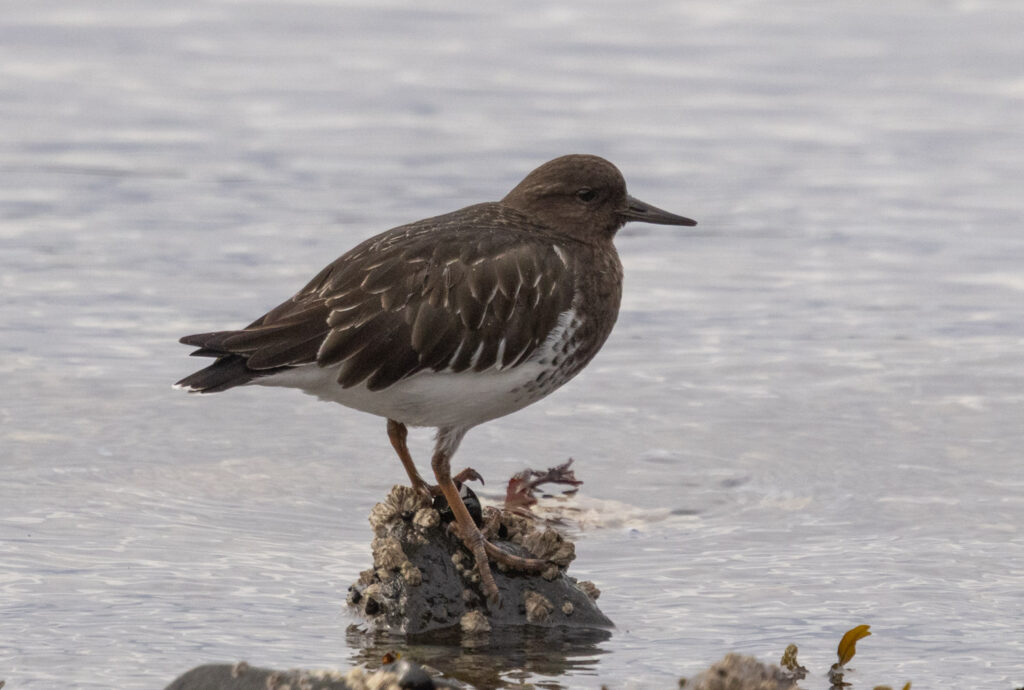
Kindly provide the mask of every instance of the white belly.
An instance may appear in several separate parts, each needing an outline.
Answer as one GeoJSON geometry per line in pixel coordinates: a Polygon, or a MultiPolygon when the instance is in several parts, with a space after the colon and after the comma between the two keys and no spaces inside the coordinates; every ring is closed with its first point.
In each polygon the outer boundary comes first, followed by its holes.
{"type": "Polygon", "coordinates": [[[294,387],[326,401],[336,402],[351,408],[393,419],[409,425],[434,427],[457,426],[469,427],[511,413],[540,399],[555,389],[557,385],[536,386],[536,379],[549,369],[533,361],[511,369],[461,373],[422,371],[383,390],[369,391],[363,384],[345,389],[337,383],[338,367],[322,368],[314,364],[299,367],[257,379],[253,383],[260,385],[294,387]]]}
{"type": "Polygon", "coordinates": [[[575,309],[561,313],[557,325],[529,360],[510,368],[495,367],[484,371],[421,371],[382,390],[370,391],[362,384],[345,389],[337,383],[341,364],[328,367],[310,364],[255,379],[254,384],[297,388],[326,401],[336,402],[351,408],[389,418],[413,426],[442,427],[471,427],[516,411],[548,395],[569,380],[579,368],[564,368],[568,351],[573,351],[575,335],[581,326],[575,309]]]}

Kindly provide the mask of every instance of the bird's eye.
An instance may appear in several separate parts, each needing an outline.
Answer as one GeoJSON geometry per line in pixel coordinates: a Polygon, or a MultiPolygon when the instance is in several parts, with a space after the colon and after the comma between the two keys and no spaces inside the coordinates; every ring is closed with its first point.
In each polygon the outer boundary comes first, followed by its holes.
{"type": "Polygon", "coordinates": [[[588,202],[592,201],[596,198],[597,194],[595,190],[588,188],[582,188],[576,192],[577,198],[584,202],[588,202]]]}

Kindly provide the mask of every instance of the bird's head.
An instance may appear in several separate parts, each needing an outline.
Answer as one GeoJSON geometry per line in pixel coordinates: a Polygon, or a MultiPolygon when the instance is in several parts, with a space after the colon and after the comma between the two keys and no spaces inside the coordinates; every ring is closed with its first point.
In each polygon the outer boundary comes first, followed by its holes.
{"type": "Polygon", "coordinates": [[[501,203],[527,214],[546,226],[585,241],[609,241],[627,222],[635,221],[667,225],[694,226],[695,221],[657,208],[628,195],[624,178],[618,169],[605,159],[591,155],[574,154],[560,157],[543,164],[532,172],[503,199],[501,203]]]}

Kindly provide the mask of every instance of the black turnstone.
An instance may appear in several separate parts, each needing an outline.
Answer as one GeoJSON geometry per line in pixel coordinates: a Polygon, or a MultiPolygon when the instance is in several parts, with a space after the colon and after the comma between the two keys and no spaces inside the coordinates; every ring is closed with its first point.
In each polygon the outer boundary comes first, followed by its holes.
{"type": "Polygon", "coordinates": [[[454,480],[477,477],[471,469],[452,477],[449,463],[467,430],[540,400],[575,376],[599,351],[616,321],[621,298],[622,268],[612,239],[628,221],[690,226],[697,223],[629,197],[621,171],[606,160],[592,155],[569,155],[552,160],[533,171],[501,201],[474,205],[451,213],[401,226],[366,240],[330,264],[296,294],[243,329],[188,335],[181,342],[198,348],[192,355],[216,358],[214,363],[175,384],[192,392],[212,393],[247,384],[290,387],[386,418],[389,437],[415,488],[444,496],[453,509],[461,538],[475,557],[484,591],[493,602],[498,596],[487,557],[522,570],[542,570],[543,561],[513,556],[485,540],[464,506],[454,480]],[[429,486],[417,471],[406,444],[406,425],[436,427],[437,435],[431,463],[438,486],[429,486]]]}

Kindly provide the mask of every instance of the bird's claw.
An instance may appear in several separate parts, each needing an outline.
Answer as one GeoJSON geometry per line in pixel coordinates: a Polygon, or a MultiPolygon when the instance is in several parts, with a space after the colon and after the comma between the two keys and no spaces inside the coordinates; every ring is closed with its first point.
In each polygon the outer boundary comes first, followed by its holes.
{"type": "MultiPolygon", "coordinates": [[[[421,479],[417,482],[414,478],[412,485],[415,490],[430,499],[443,494],[439,486],[430,484],[421,479]]],[[[453,480],[459,484],[471,481],[479,481],[482,485],[485,484],[483,477],[473,468],[466,468],[453,476],[453,480]]]]}
{"type": "Polygon", "coordinates": [[[453,476],[453,480],[458,483],[464,483],[470,481],[479,481],[481,485],[485,485],[485,482],[482,476],[474,469],[468,466],[453,476]]]}

